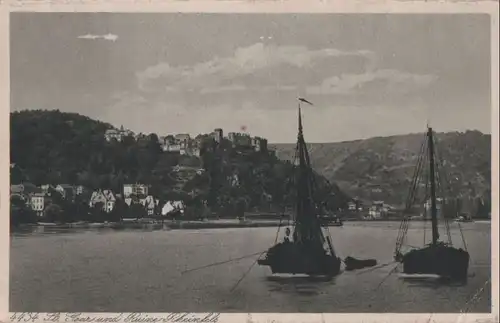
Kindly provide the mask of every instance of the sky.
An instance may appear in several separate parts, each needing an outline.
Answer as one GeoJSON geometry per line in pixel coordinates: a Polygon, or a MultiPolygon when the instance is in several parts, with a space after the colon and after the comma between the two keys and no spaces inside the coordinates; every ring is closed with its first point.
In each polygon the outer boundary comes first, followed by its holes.
{"type": "Polygon", "coordinates": [[[170,13],[12,13],[10,19],[11,111],[30,109],[56,109],[67,112],[75,112],[138,132],[164,135],[174,133],[208,133],[219,127],[228,132],[245,130],[252,135],[261,136],[274,143],[295,142],[297,134],[297,97],[307,98],[314,106],[302,106],[305,139],[309,142],[334,142],[425,131],[428,120],[436,131],[464,131],[469,129],[491,134],[490,23],[488,15],[456,14],[230,14],[170,13]]]}

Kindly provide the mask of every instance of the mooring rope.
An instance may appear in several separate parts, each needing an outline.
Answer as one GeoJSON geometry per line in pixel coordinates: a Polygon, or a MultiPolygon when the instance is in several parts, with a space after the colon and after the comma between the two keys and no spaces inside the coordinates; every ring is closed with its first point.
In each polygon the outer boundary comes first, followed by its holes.
{"type": "Polygon", "coordinates": [[[224,261],[214,263],[203,266],[185,270],[181,272],[181,274],[185,274],[186,273],[195,271],[211,267],[224,264],[231,262],[240,260],[252,257],[252,256],[261,255],[267,251],[262,251],[256,253],[240,257],[224,261]]]}
{"type": "Polygon", "coordinates": [[[466,303],[464,305],[464,309],[463,309],[459,312],[463,313],[467,313],[468,312],[471,305],[476,301],[480,299],[481,295],[484,291],[486,286],[489,284],[491,279],[487,279],[489,280],[486,280],[482,287],[480,287],[472,297],[468,299],[466,303]]]}
{"type": "Polygon", "coordinates": [[[383,278],[374,290],[375,291],[377,291],[380,287],[386,280],[398,267],[398,265],[397,265],[392,269],[391,270],[387,275],[383,278]]]}
{"type": "Polygon", "coordinates": [[[389,266],[389,265],[397,263],[397,261],[392,261],[390,262],[378,265],[363,271],[357,272],[356,275],[360,275],[366,273],[389,266]]]}
{"type": "Polygon", "coordinates": [[[231,289],[230,292],[233,292],[236,288],[243,280],[248,274],[255,265],[262,254],[264,254],[264,252],[262,252],[258,258],[250,265],[248,269],[236,283],[231,289]]]}

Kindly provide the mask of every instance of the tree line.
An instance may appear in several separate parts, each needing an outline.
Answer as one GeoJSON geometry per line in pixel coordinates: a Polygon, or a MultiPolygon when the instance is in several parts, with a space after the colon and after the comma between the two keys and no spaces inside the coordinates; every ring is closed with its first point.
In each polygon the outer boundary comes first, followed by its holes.
{"type": "MultiPolygon", "coordinates": [[[[31,182],[36,185],[49,184],[53,185],[62,184],[82,185],[90,189],[108,189],[120,193],[125,183],[142,183],[150,185],[150,194],[163,201],[172,200],[183,200],[194,209],[208,206],[213,212],[228,213],[240,210],[281,210],[294,205],[293,192],[290,188],[290,179],[294,169],[292,163],[279,160],[275,155],[268,152],[236,148],[226,138],[217,144],[211,136],[200,134],[198,138],[202,138],[201,157],[186,156],[162,151],[157,134],[124,137],[121,141],[105,141],[104,133],[111,125],[76,114],[57,111],[29,110],[11,113],[11,153],[11,183],[31,182]],[[191,167],[192,171],[181,182],[179,173],[174,168],[178,165],[191,167]],[[204,169],[202,173],[192,173],[197,168],[204,169]]],[[[318,185],[317,195],[329,210],[335,210],[346,205],[348,198],[336,185],[328,183],[322,175],[315,174],[318,185]]],[[[73,214],[89,214],[81,202],[70,206],[61,206],[63,210],[74,208],[73,214]]],[[[99,218],[114,217],[110,215],[99,214],[99,218]]],[[[55,217],[65,212],[52,211],[55,217]]]]}

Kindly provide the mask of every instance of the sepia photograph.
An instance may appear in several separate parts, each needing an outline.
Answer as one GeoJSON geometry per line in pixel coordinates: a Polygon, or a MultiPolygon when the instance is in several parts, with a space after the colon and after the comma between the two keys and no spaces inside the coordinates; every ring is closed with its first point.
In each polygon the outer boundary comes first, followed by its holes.
{"type": "MultiPolygon", "coordinates": [[[[489,14],[371,13],[228,13],[10,12],[10,167],[9,312],[75,312],[75,323],[83,312],[337,313],[492,313],[492,248],[492,221],[498,221],[492,191],[492,22],[489,14]]],[[[203,322],[215,322],[218,314],[214,314],[203,322]]]]}

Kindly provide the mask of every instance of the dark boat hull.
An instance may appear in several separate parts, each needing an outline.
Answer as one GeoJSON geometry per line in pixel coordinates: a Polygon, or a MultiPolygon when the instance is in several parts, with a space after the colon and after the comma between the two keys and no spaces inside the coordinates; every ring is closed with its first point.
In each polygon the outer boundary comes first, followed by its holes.
{"type": "Polygon", "coordinates": [[[361,260],[350,257],[348,257],[344,260],[345,266],[345,270],[348,271],[366,268],[368,267],[372,267],[377,265],[377,261],[375,259],[371,259],[361,260]]]}
{"type": "Polygon", "coordinates": [[[445,245],[431,245],[424,248],[411,251],[402,256],[401,262],[403,263],[403,273],[408,274],[433,274],[458,280],[467,280],[469,261],[469,254],[464,250],[445,245]]]}
{"type": "Polygon", "coordinates": [[[291,243],[281,243],[269,249],[264,259],[259,259],[257,264],[264,266],[269,266],[273,274],[303,274],[311,276],[327,276],[332,277],[338,275],[340,272],[341,260],[337,257],[326,254],[323,249],[315,250],[311,250],[304,247],[290,242],[291,243]]]}

